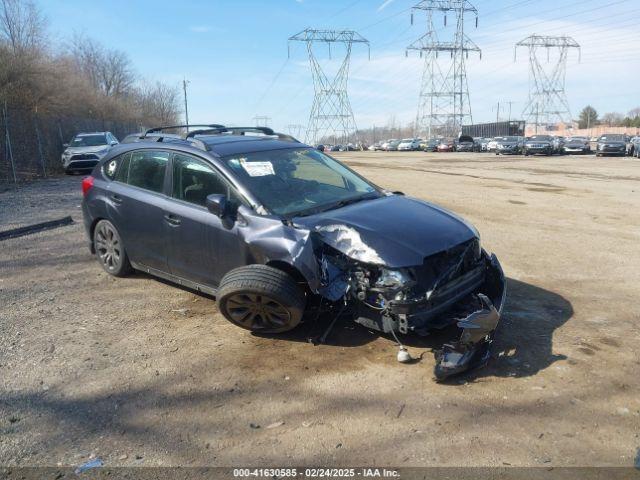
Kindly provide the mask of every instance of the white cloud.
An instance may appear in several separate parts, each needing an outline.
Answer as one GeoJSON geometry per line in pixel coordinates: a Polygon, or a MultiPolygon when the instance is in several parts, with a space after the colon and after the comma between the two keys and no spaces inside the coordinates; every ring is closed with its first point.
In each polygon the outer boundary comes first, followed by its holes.
{"type": "MultiPolygon", "coordinates": [[[[512,101],[512,118],[519,118],[526,103],[529,90],[528,53],[522,48],[514,62],[514,44],[534,32],[551,35],[571,35],[582,45],[582,61],[578,63],[577,54],[572,54],[567,64],[566,91],[574,118],[585,105],[590,103],[601,113],[618,110],[623,113],[640,104],[640,96],[636,84],[640,74],[640,62],[634,59],[635,46],[640,40],[640,32],[632,25],[614,25],[608,20],[583,22],[571,19],[557,20],[531,25],[542,20],[536,17],[488,20],[477,29],[468,29],[469,36],[483,51],[482,59],[470,54],[467,66],[470,97],[474,122],[495,121],[496,105],[500,102],[500,113],[505,119],[509,108],[507,102],[512,101]]],[[[260,105],[260,112],[255,111],[254,106],[280,66],[274,63],[273,72],[244,78],[240,85],[229,84],[224,96],[229,99],[220,100],[219,86],[209,92],[210,84],[205,77],[197,81],[191,78],[194,97],[212,99],[193,104],[194,117],[206,121],[246,123],[257,113],[267,114],[272,117],[274,127],[284,131],[288,124],[306,124],[313,99],[313,86],[308,63],[299,51],[291,59],[278,79],[260,105]],[[246,109],[239,109],[233,100],[239,89],[244,92],[256,92],[246,109]],[[211,111],[225,112],[234,118],[210,119],[211,111]],[[202,93],[197,90],[197,84],[202,85],[202,93]]],[[[358,127],[383,126],[393,118],[395,122],[405,124],[415,119],[424,62],[415,55],[405,58],[403,41],[394,41],[378,50],[374,47],[370,62],[365,49],[354,49],[350,71],[349,96],[358,127]]],[[[335,50],[333,60],[321,57],[329,76],[339,68],[340,57],[335,50]]]]}
{"type": "Polygon", "coordinates": [[[379,12],[383,10],[388,6],[396,0],[386,0],[378,7],[377,11],[379,12]]]}

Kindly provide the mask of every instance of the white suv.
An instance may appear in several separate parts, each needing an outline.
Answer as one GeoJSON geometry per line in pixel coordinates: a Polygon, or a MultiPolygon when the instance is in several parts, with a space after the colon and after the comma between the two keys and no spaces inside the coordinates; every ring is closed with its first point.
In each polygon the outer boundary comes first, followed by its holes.
{"type": "Polygon", "coordinates": [[[109,151],[114,146],[119,144],[117,138],[110,132],[94,132],[90,133],[80,133],[74,136],[69,144],[64,144],[65,149],[62,154],[62,164],[66,174],[71,174],[77,171],[87,171],[92,169],[109,151]]]}

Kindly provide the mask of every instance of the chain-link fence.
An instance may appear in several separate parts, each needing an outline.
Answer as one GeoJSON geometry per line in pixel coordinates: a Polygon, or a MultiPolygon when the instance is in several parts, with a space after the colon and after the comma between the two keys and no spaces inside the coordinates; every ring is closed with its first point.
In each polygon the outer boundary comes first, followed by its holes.
{"type": "Polygon", "coordinates": [[[73,117],[57,117],[39,114],[28,110],[0,105],[0,182],[15,182],[62,173],[61,155],[64,143],[68,143],[74,135],[81,132],[111,131],[119,140],[130,133],[140,131],[141,127],[132,122],[125,122],[73,117]]]}

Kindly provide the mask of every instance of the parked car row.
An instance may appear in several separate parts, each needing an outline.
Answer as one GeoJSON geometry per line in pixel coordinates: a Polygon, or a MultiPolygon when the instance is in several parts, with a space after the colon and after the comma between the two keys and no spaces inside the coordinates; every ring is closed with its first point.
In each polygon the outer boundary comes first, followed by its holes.
{"type": "MultiPolygon", "coordinates": [[[[508,136],[491,138],[473,137],[463,135],[456,139],[426,139],[418,138],[392,139],[382,142],[377,142],[367,148],[363,143],[340,145],[317,145],[319,151],[335,152],[354,151],[367,149],[371,151],[415,151],[438,152],[492,152],[497,155],[506,154],[522,154],[526,156],[538,154],[546,155],[563,154],[593,154],[592,143],[596,143],[595,148],[595,156],[632,156],[640,159],[640,136],[629,137],[623,134],[605,134],[595,139],[583,136],[566,137],[547,135],[534,135],[529,137],[515,136],[508,136]]],[[[61,159],[64,170],[68,174],[91,169],[114,147],[121,142],[110,132],[90,132],[76,134],[69,143],[65,144],[61,159]]],[[[138,142],[145,138],[173,137],[180,138],[175,134],[148,134],[143,138],[138,132],[127,136],[122,140],[123,144],[138,142]]]]}
{"type": "Polygon", "coordinates": [[[424,140],[419,138],[411,138],[399,140],[391,139],[384,142],[377,142],[367,149],[373,151],[410,151],[445,152],[490,152],[499,155],[509,154],[536,155],[590,154],[595,152],[596,156],[609,155],[627,155],[640,158],[640,136],[631,137],[619,134],[606,134],[594,139],[584,136],[574,136],[568,137],[548,135],[533,135],[529,137],[517,136],[502,136],[492,138],[461,136],[456,139],[448,139],[444,138],[424,140]],[[596,143],[594,148],[591,143],[596,143]]]}
{"type": "Polygon", "coordinates": [[[336,152],[355,151],[363,149],[362,145],[349,143],[345,145],[327,145],[323,144],[316,146],[317,150],[324,152],[336,152]]]}

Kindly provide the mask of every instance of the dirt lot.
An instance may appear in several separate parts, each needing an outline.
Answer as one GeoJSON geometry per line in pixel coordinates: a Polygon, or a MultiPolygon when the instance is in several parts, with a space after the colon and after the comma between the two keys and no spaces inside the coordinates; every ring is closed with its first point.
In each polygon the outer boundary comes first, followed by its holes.
{"type": "Polygon", "coordinates": [[[425,355],[418,364],[397,364],[393,342],[347,322],[339,324],[323,347],[307,344],[305,328],[283,338],[258,337],[228,324],[217,311],[215,301],[141,274],[118,280],[104,274],[86,248],[80,209],[80,177],[50,179],[0,193],[0,230],[72,214],[75,225],[0,243],[0,465],[78,465],[94,454],[108,465],[201,465],[230,466],[340,465],[419,466],[427,465],[548,466],[631,466],[640,452],[640,354],[640,162],[633,159],[578,157],[498,157],[491,155],[359,152],[339,155],[353,167],[382,186],[442,204],[467,218],[479,228],[485,248],[497,254],[509,279],[507,304],[490,365],[445,386],[432,382],[434,340],[407,340],[413,356],[425,355]]]}

